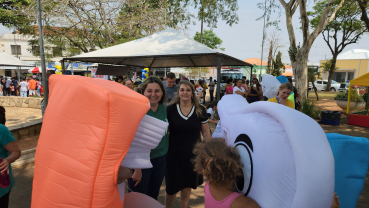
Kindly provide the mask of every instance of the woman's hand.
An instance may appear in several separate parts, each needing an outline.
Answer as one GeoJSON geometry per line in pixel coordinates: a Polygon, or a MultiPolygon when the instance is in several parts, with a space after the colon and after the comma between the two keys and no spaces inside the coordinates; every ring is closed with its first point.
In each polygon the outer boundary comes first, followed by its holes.
{"type": "Polygon", "coordinates": [[[142,173],[141,169],[135,169],[135,170],[132,176],[133,181],[136,181],[136,184],[133,186],[136,187],[140,182],[142,177],[142,173]]]}
{"type": "Polygon", "coordinates": [[[338,200],[339,198],[335,192],[334,194],[332,203],[331,208],[339,208],[340,206],[340,202],[338,200]]]}
{"type": "Polygon", "coordinates": [[[6,158],[4,158],[2,162],[0,164],[0,171],[1,169],[0,173],[3,173],[7,171],[9,167],[9,163],[10,164],[6,158]]]}
{"type": "Polygon", "coordinates": [[[21,156],[21,152],[16,141],[13,141],[3,147],[10,153],[8,157],[3,159],[3,162],[0,163],[0,173],[2,173],[8,170],[9,164],[13,163],[15,161],[21,156]]]}

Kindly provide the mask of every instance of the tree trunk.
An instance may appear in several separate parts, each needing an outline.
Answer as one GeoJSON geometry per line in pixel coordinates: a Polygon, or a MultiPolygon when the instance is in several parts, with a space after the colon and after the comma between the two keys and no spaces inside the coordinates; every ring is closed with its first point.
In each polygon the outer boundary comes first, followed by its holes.
{"type": "Polygon", "coordinates": [[[327,91],[330,91],[331,87],[331,84],[334,72],[335,72],[336,65],[336,61],[337,59],[338,53],[334,53],[336,54],[333,54],[333,56],[330,69],[328,75],[328,79],[327,86],[325,90],[325,91],[329,92],[327,91]]]}
{"type": "Polygon", "coordinates": [[[201,21],[201,34],[200,43],[202,43],[203,35],[203,18],[201,21]]]}
{"type": "Polygon", "coordinates": [[[272,64],[272,60],[273,56],[272,58],[273,52],[273,41],[270,41],[270,46],[268,60],[267,70],[266,73],[269,74],[270,74],[271,64],[272,66],[271,62],[272,64]]]}
{"type": "Polygon", "coordinates": [[[318,93],[317,92],[317,88],[316,88],[314,83],[312,83],[313,87],[314,90],[316,95],[317,101],[319,100],[318,93]]]}
{"type": "Polygon", "coordinates": [[[308,75],[307,68],[307,63],[309,54],[309,50],[302,48],[301,47],[295,57],[295,61],[291,63],[293,64],[292,65],[295,81],[295,85],[301,96],[303,100],[307,98],[308,81],[307,79],[308,75]]]}

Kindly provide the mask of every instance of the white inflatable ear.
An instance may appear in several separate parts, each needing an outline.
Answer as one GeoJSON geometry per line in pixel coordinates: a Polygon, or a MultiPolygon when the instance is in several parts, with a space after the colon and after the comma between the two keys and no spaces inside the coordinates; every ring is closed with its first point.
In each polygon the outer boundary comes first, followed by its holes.
{"type": "Polygon", "coordinates": [[[273,76],[268,74],[264,74],[262,77],[262,82],[263,96],[265,96],[270,99],[276,96],[278,92],[278,89],[281,84],[279,80],[273,76]]]}
{"type": "Polygon", "coordinates": [[[331,207],[334,189],[334,161],[331,149],[324,132],[316,121],[298,111],[276,103],[262,101],[249,104],[238,96],[227,95],[222,98],[218,105],[218,112],[221,119],[221,127],[225,134],[227,142],[230,146],[236,147],[239,151],[243,165],[242,171],[243,177],[239,178],[235,183],[236,188],[239,192],[252,198],[263,208],[293,208],[297,207],[302,208],[331,207]]]}
{"type": "MultiPolygon", "coordinates": [[[[151,149],[155,149],[159,144],[167,129],[168,123],[147,115],[145,115],[139,124],[136,133],[128,151],[126,155],[121,163],[121,166],[126,167],[132,169],[146,169],[152,167],[150,160],[150,155],[151,149]]],[[[118,184],[118,188],[120,196],[120,200],[123,200],[124,196],[125,186],[125,182],[118,184]]]]}
{"type": "Polygon", "coordinates": [[[150,160],[150,153],[151,149],[155,149],[159,144],[167,129],[168,123],[162,121],[151,116],[145,115],[139,124],[136,133],[128,151],[121,164],[121,166],[126,167],[132,169],[143,169],[152,167],[150,160]]]}

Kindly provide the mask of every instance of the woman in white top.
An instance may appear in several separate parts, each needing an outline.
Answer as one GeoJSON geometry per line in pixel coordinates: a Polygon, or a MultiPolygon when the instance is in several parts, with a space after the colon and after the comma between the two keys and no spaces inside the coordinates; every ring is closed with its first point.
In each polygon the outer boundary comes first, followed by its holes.
{"type": "Polygon", "coordinates": [[[203,80],[200,80],[200,78],[196,84],[196,91],[195,89],[196,97],[199,99],[200,103],[200,104],[204,104],[204,98],[203,100],[204,91],[203,93],[204,89],[202,88],[203,84],[203,80]]]}
{"type": "Polygon", "coordinates": [[[25,77],[24,79],[23,77],[22,82],[20,82],[20,93],[21,97],[27,97],[27,93],[28,89],[29,88],[28,83],[27,84],[25,77]]]}
{"type": "Polygon", "coordinates": [[[242,96],[246,98],[248,93],[245,90],[242,86],[243,82],[242,84],[242,79],[238,79],[237,81],[236,79],[236,85],[233,89],[233,94],[237,94],[242,96]]]}

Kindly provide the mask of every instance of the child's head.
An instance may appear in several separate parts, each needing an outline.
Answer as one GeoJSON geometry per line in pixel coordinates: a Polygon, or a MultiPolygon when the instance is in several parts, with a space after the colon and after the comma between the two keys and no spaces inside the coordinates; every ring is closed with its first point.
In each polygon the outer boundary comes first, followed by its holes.
{"type": "Polygon", "coordinates": [[[217,105],[219,101],[217,100],[215,100],[211,102],[210,106],[213,110],[217,110],[217,105]]]}
{"type": "Polygon", "coordinates": [[[229,183],[233,182],[236,178],[236,177],[241,175],[240,166],[240,157],[237,150],[228,146],[223,138],[216,138],[207,143],[199,143],[195,146],[194,153],[196,157],[193,161],[194,163],[196,173],[197,172],[204,175],[209,181],[212,185],[219,186],[229,183]]]}

